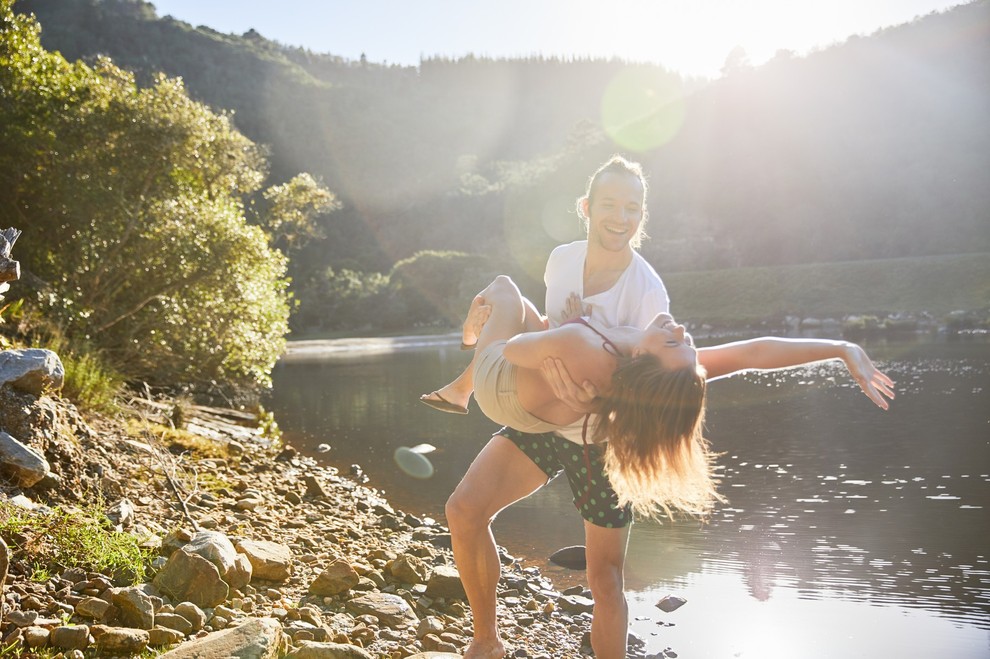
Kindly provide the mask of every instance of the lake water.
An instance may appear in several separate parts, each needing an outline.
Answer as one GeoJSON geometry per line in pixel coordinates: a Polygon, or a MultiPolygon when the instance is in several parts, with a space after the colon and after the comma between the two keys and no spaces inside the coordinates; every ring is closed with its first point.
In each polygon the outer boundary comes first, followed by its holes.
{"type": "MultiPolygon", "coordinates": [[[[631,536],[626,573],[632,630],[646,641],[648,653],[671,648],[682,658],[974,658],[990,658],[990,342],[978,337],[957,341],[935,340],[866,344],[871,355],[897,383],[897,399],[886,413],[861,394],[838,363],[767,374],[748,374],[711,384],[706,435],[720,453],[725,475],[720,489],[729,499],[706,524],[637,522],[631,536]],[[689,601],[674,613],[662,613],[654,604],[669,592],[689,601]]],[[[347,472],[356,463],[398,509],[443,521],[443,504],[477,452],[497,428],[472,405],[468,417],[443,414],[423,406],[416,398],[451,378],[471,358],[447,337],[407,340],[363,340],[300,345],[275,368],[271,406],[289,444],[347,472]],[[412,479],[395,467],[393,450],[426,442],[438,447],[429,457],[437,470],[429,480],[412,479]]],[[[560,478],[534,496],[505,511],[494,523],[497,540],[527,565],[536,565],[560,588],[583,582],[583,574],[548,565],[546,557],[560,547],[583,543],[581,521],[560,478]]]]}

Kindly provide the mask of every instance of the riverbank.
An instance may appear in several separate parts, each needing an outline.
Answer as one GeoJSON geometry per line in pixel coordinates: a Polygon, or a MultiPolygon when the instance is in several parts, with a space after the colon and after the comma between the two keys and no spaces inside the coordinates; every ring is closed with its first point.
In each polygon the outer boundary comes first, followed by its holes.
{"type": "MultiPolygon", "coordinates": [[[[93,416],[83,419],[66,402],[44,396],[35,402],[60,421],[48,429],[60,436],[43,449],[51,460],[61,457],[56,476],[34,487],[5,488],[4,525],[14,516],[28,516],[36,522],[17,532],[3,532],[11,551],[1,626],[3,647],[25,657],[102,655],[111,650],[127,656],[170,650],[168,657],[196,656],[197,646],[233,629],[252,632],[252,643],[274,644],[266,656],[294,656],[308,646],[336,644],[344,654],[305,655],[402,658],[426,651],[459,652],[470,640],[470,615],[453,566],[447,530],[438,522],[408,514],[360,482],[360,473],[344,474],[297,453],[291,446],[268,448],[242,412],[219,419],[222,411],[188,408],[178,416],[172,401],[132,402],[117,417],[93,416]],[[52,510],[89,511],[95,506],[111,512],[107,531],[133,534],[149,554],[151,569],[145,579],[131,585],[122,574],[96,572],[92,567],[44,564],[36,541],[52,510]],[[220,602],[196,603],[199,590],[178,598],[165,588],[169,559],[186,554],[201,534],[227,539],[253,565],[253,578],[232,586],[220,602]],[[138,619],[129,613],[132,601],[146,602],[147,611],[138,619]],[[173,430],[169,424],[180,416],[187,430],[173,430]],[[267,621],[256,630],[252,621],[267,621]]],[[[589,633],[591,600],[580,586],[561,594],[535,568],[524,568],[503,550],[498,612],[501,630],[518,657],[580,657],[581,641],[589,633]]]]}

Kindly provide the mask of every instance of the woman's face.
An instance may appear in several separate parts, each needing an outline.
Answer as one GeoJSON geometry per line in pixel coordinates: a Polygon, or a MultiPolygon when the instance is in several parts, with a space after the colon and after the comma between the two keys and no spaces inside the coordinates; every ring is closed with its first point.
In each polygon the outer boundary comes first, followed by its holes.
{"type": "Polygon", "coordinates": [[[697,367],[697,351],[694,346],[692,337],[685,330],[684,326],[676,323],[670,314],[663,313],[657,315],[645,330],[639,343],[633,350],[633,357],[648,352],[656,356],[665,369],[676,370],[687,367],[697,367]]]}

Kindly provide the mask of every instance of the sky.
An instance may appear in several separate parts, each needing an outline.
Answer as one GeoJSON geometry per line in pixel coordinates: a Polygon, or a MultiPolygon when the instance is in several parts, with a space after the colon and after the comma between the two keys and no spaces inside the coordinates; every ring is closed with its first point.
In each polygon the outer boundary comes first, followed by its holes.
{"type": "Polygon", "coordinates": [[[263,36],[284,44],[358,60],[363,52],[370,62],[416,66],[422,58],[437,56],[458,57],[470,54],[493,57],[560,56],[616,57],[632,61],[657,63],[688,76],[717,77],[731,49],[741,45],[753,65],[762,64],[782,48],[800,55],[842,41],[854,34],[867,35],[881,28],[908,22],[918,16],[966,3],[962,0],[279,0],[151,0],[160,16],[170,15],[195,26],[204,25],[224,33],[242,34],[252,28],[263,36]]]}

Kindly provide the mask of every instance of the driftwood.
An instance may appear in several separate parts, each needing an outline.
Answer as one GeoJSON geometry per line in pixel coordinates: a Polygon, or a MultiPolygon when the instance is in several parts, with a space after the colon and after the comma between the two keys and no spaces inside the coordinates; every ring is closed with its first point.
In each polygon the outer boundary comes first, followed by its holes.
{"type": "Polygon", "coordinates": [[[0,232],[0,283],[16,280],[20,278],[20,266],[19,262],[11,259],[11,251],[16,240],[22,232],[12,227],[0,232]]]}
{"type": "MultiPolygon", "coordinates": [[[[180,425],[190,432],[224,443],[234,441],[261,444],[265,443],[255,415],[243,411],[194,405],[181,405],[181,421],[180,425]]],[[[159,414],[162,420],[168,419],[174,423],[177,404],[171,403],[163,403],[139,397],[130,400],[133,405],[143,407],[159,414]]]]}

